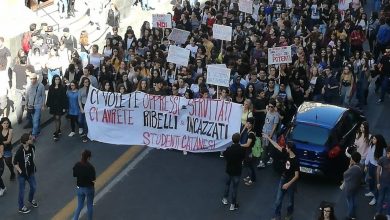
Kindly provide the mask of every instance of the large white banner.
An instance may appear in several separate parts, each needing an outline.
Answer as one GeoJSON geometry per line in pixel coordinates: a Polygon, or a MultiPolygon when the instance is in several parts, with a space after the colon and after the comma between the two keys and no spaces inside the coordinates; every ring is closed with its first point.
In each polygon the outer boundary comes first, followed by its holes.
{"type": "Polygon", "coordinates": [[[192,152],[211,152],[223,150],[227,145],[231,144],[231,136],[235,133],[240,131],[242,109],[241,105],[234,103],[221,100],[203,99],[185,99],[184,97],[172,96],[160,96],[137,92],[121,95],[120,93],[104,92],[90,86],[86,104],[84,109],[87,123],[89,128],[88,135],[90,139],[106,143],[124,145],[144,145],[155,148],[184,150],[192,152]]]}
{"type": "Polygon", "coordinates": [[[172,19],[170,14],[152,14],[152,27],[161,28],[172,28],[172,19]]]}
{"type": "Polygon", "coordinates": [[[280,47],[268,48],[268,63],[269,65],[272,64],[291,63],[292,62],[291,47],[292,46],[283,46],[285,47],[280,47]]]}
{"type": "Polygon", "coordinates": [[[208,65],[207,68],[207,74],[206,83],[209,84],[220,86],[229,87],[229,83],[231,70],[227,68],[221,67],[223,66],[213,65],[208,65]]]}
{"type": "Polygon", "coordinates": [[[183,30],[175,28],[174,28],[168,37],[168,39],[173,41],[177,44],[185,44],[187,40],[190,33],[191,32],[183,30]]]}
{"type": "Polygon", "coordinates": [[[214,39],[218,39],[227,41],[231,41],[232,35],[232,27],[224,25],[213,24],[213,37],[214,39]]]}
{"type": "Polygon", "coordinates": [[[239,0],[238,7],[239,5],[239,11],[243,11],[241,12],[252,14],[253,12],[253,0],[239,0]]]}
{"type": "Polygon", "coordinates": [[[176,46],[172,45],[168,47],[170,48],[169,49],[167,59],[167,61],[173,63],[184,66],[187,66],[188,64],[190,54],[190,50],[176,46]]]}

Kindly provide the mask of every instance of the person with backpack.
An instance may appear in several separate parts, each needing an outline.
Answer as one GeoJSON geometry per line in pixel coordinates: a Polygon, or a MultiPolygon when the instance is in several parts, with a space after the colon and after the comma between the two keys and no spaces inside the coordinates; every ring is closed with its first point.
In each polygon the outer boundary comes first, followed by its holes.
{"type": "Polygon", "coordinates": [[[369,47],[372,52],[374,49],[374,43],[376,40],[376,36],[379,29],[380,24],[379,21],[378,17],[378,13],[379,12],[373,11],[371,17],[369,21],[368,28],[368,37],[369,47]]]}
{"type": "Polygon", "coordinates": [[[390,82],[390,46],[387,46],[385,50],[384,54],[381,59],[379,63],[380,77],[379,79],[381,83],[380,85],[381,89],[380,97],[378,101],[376,102],[379,104],[383,102],[384,102],[385,95],[388,90],[390,82]]]}
{"type": "MultiPolygon", "coordinates": [[[[390,18],[386,18],[385,22],[380,25],[376,36],[376,49],[374,55],[374,59],[377,60],[381,52],[384,53],[384,48],[389,45],[390,41],[390,18]]],[[[381,21],[383,22],[383,20],[381,21]]]]}
{"type": "Polygon", "coordinates": [[[246,122],[244,129],[246,130],[247,134],[247,138],[245,143],[240,145],[245,149],[245,152],[244,167],[246,167],[248,171],[248,176],[244,178],[245,184],[245,185],[249,186],[253,185],[256,181],[256,176],[253,159],[252,153],[252,149],[255,144],[256,140],[256,138],[254,130],[254,124],[255,120],[253,117],[249,117],[246,122]]]}
{"type": "Polygon", "coordinates": [[[237,196],[238,187],[242,170],[242,163],[245,158],[245,149],[241,147],[239,143],[240,139],[240,133],[235,133],[232,137],[233,144],[224,151],[223,155],[226,161],[226,168],[227,178],[225,184],[225,189],[222,201],[223,204],[226,205],[228,204],[228,200],[230,188],[232,184],[232,191],[231,195],[232,197],[231,201],[230,210],[231,211],[238,209],[237,196]]]}
{"type": "Polygon", "coordinates": [[[28,31],[23,34],[21,42],[22,48],[24,51],[27,55],[32,47],[32,36],[33,34],[36,30],[36,24],[34,23],[32,23],[29,28],[29,31],[28,31]]]}

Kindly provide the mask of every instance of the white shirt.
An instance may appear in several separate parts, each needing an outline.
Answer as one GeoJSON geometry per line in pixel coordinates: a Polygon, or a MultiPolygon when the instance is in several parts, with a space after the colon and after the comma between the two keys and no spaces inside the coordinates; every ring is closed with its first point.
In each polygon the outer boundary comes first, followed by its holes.
{"type": "Polygon", "coordinates": [[[197,49],[198,51],[198,46],[197,45],[193,46],[190,44],[189,44],[184,48],[190,50],[191,51],[191,55],[194,59],[196,57],[197,49]]]}

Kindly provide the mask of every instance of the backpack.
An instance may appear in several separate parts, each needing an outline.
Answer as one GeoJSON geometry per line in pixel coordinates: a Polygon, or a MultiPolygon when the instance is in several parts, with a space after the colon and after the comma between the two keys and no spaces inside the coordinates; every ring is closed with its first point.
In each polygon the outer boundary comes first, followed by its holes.
{"type": "Polygon", "coordinates": [[[256,136],[255,144],[254,145],[252,149],[252,156],[257,158],[261,157],[261,155],[263,152],[262,143],[260,137],[256,136]]]}
{"type": "Polygon", "coordinates": [[[25,32],[22,37],[22,42],[21,40],[22,48],[27,55],[30,49],[30,45],[31,35],[29,32],[25,32]]]}
{"type": "Polygon", "coordinates": [[[390,40],[390,28],[386,27],[381,27],[383,28],[379,28],[377,36],[377,41],[381,44],[387,44],[390,40]]]}

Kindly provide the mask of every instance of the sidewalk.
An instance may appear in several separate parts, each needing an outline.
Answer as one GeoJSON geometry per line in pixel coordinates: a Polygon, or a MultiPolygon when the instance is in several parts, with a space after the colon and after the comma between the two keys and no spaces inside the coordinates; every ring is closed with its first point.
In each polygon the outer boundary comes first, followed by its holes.
{"type": "MultiPolygon", "coordinates": [[[[78,10],[75,18],[65,19],[59,21],[59,33],[62,33],[62,28],[69,27],[76,38],[78,38],[78,34],[85,29],[92,33],[90,36],[90,43],[96,42],[102,49],[105,42],[105,35],[112,30],[103,23],[101,30],[97,31],[95,27],[88,25],[89,20],[85,13],[87,8],[83,3],[83,1],[76,1],[77,4],[76,9],[78,10]]],[[[127,26],[132,26],[136,36],[139,38],[141,27],[144,21],[152,22],[152,14],[158,13],[165,14],[172,11],[172,7],[171,0],[160,0],[160,2],[157,1],[152,5],[156,10],[142,11],[140,4],[130,7],[129,17],[120,21],[119,35],[124,36],[127,26]]],[[[17,124],[16,114],[11,110],[9,117],[13,127],[14,132],[13,145],[18,144],[21,134],[31,131],[31,129],[23,129],[23,126],[27,124],[25,118],[21,124],[17,124]]],[[[37,15],[44,19],[48,20],[49,25],[55,25],[55,22],[60,19],[55,5],[52,6],[45,8],[44,11],[38,11],[37,15]]],[[[49,113],[48,109],[46,109],[42,112],[41,119],[41,129],[51,122],[52,117],[49,113]]],[[[63,125],[67,125],[65,117],[62,118],[63,125]]],[[[102,14],[102,19],[105,18],[105,11],[102,14]]],[[[19,103],[14,103],[15,107],[19,103]]],[[[13,98],[11,95],[11,101],[13,98]]],[[[24,111],[24,117],[26,114],[24,111]]]]}
{"type": "MultiPolygon", "coordinates": [[[[15,146],[18,146],[20,143],[20,137],[23,133],[27,133],[31,131],[31,128],[27,129],[22,128],[28,123],[28,122],[25,116],[26,116],[26,111],[24,111],[23,116],[23,120],[21,124],[17,124],[16,112],[12,112],[12,108],[11,111],[9,115],[9,118],[11,122],[13,130],[13,136],[12,145],[14,146],[14,150],[16,149],[15,146]]],[[[52,120],[52,115],[49,114],[49,110],[45,109],[41,114],[41,129],[42,129],[48,125],[52,120]]],[[[14,103],[15,107],[16,107],[17,103],[14,103]]]]}

